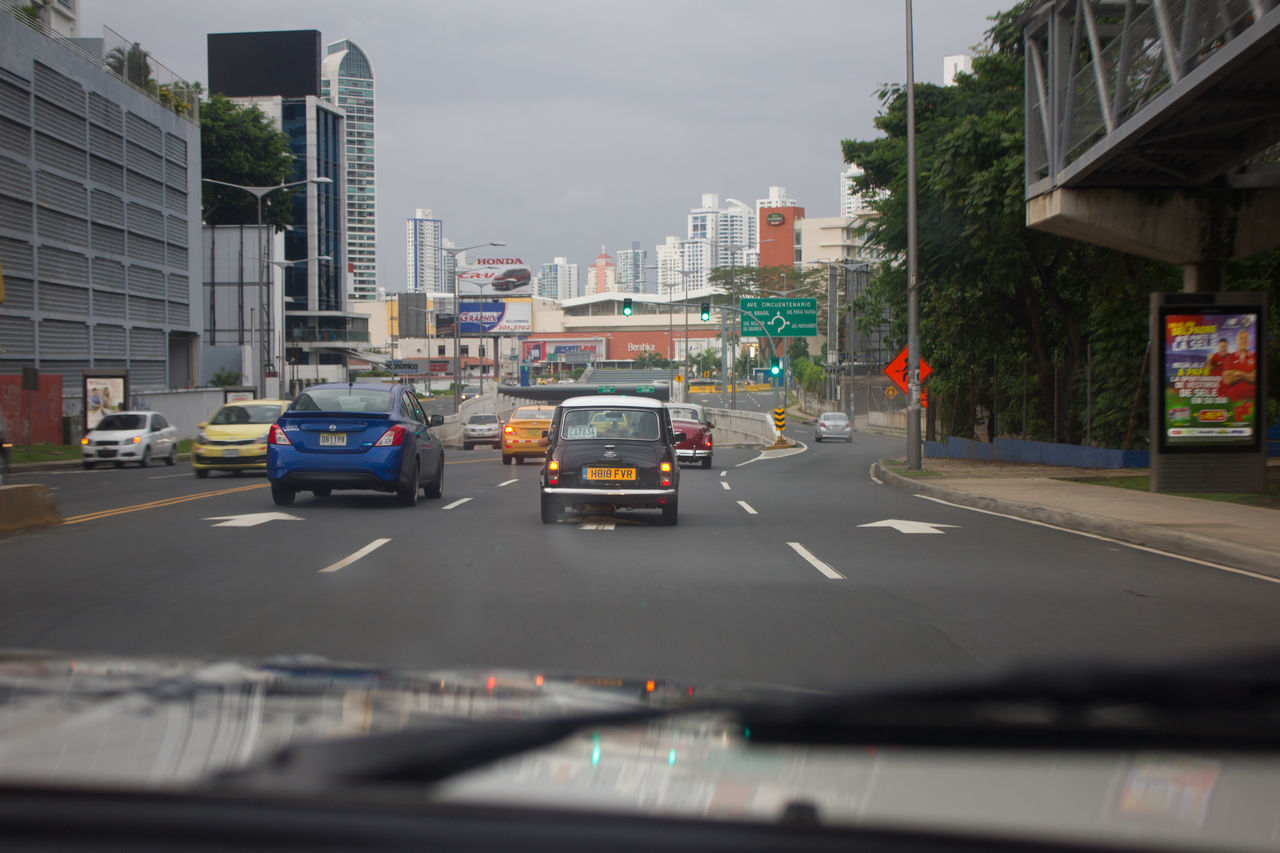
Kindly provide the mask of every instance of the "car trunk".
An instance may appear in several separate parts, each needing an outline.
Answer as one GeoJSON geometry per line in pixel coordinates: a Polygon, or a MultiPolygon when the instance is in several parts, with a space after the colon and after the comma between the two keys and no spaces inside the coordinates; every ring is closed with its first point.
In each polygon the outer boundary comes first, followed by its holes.
{"type": "Polygon", "coordinates": [[[603,488],[618,487],[641,488],[662,488],[659,482],[659,465],[665,456],[665,447],[661,442],[619,439],[613,442],[585,441],[581,442],[567,441],[561,445],[559,486],[564,487],[603,488]],[[634,479],[628,479],[624,473],[629,470],[634,472],[634,479]],[[588,476],[588,469],[595,476],[588,476]]]}
{"type": "Polygon", "coordinates": [[[685,433],[685,439],[675,444],[678,449],[700,449],[704,446],[701,439],[702,431],[702,426],[699,422],[672,419],[672,432],[685,433]]]}
{"type": "Polygon", "coordinates": [[[301,412],[291,411],[280,417],[279,424],[295,449],[302,452],[347,453],[364,453],[388,430],[390,417],[387,413],[317,412],[301,412]]]}

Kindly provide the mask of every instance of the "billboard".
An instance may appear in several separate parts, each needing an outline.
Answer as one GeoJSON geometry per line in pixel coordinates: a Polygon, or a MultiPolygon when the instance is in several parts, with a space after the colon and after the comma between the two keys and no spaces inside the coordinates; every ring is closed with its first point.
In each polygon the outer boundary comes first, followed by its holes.
{"type": "Polygon", "coordinates": [[[517,296],[530,296],[532,292],[532,275],[528,266],[518,257],[495,258],[478,258],[474,263],[458,267],[458,281],[462,296],[483,296],[494,297],[517,296]]]}
{"type": "Polygon", "coordinates": [[[1162,334],[1159,374],[1163,395],[1161,402],[1159,440],[1162,449],[1215,447],[1257,449],[1260,439],[1258,363],[1260,313],[1256,307],[1223,306],[1161,307],[1158,323],[1162,334]]]}
{"type": "Polygon", "coordinates": [[[528,333],[532,331],[531,301],[513,301],[507,302],[491,301],[487,302],[461,303],[461,321],[460,334],[465,335],[490,335],[528,333]]]}
{"type": "Polygon", "coordinates": [[[319,97],[321,88],[322,38],[319,30],[290,30],[229,33],[211,33],[207,35],[207,54],[210,92],[232,97],[266,96],[301,97],[309,95],[319,97]]]}
{"type": "Polygon", "coordinates": [[[127,371],[97,370],[87,370],[82,372],[82,394],[83,430],[86,432],[96,427],[105,415],[127,409],[129,388],[127,371]]]}

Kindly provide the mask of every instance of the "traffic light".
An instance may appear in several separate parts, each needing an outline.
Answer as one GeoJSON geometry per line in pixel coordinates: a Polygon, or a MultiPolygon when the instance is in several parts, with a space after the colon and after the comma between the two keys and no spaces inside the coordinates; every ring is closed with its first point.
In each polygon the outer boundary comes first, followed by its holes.
{"type": "Polygon", "coordinates": [[[704,302],[700,304],[700,316],[702,321],[708,321],[710,318],[710,302],[704,302]]]}
{"type": "Polygon", "coordinates": [[[633,311],[633,300],[630,298],[624,298],[622,309],[623,316],[631,316],[633,311]]]}
{"type": "Polygon", "coordinates": [[[771,365],[770,370],[772,375],[776,376],[780,374],[781,370],[780,359],[774,355],[771,360],[771,365]]]}

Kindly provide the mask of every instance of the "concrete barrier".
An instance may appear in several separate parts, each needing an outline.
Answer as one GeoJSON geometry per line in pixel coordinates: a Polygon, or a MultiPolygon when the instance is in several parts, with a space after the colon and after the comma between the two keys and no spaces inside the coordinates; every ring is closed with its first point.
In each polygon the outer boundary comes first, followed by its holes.
{"type": "Polygon", "coordinates": [[[0,486],[0,535],[28,529],[58,526],[63,522],[52,495],[43,484],[21,484],[19,485],[0,486]]]}
{"type": "Polygon", "coordinates": [[[768,447],[777,441],[779,434],[773,423],[771,415],[761,412],[716,408],[704,408],[715,424],[713,431],[713,446],[718,447],[768,447]]]}

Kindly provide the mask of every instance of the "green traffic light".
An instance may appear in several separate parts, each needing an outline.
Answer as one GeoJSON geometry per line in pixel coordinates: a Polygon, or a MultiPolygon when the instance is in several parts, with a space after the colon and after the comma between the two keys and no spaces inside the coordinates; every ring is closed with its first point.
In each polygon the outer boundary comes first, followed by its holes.
{"type": "Polygon", "coordinates": [[[701,309],[700,315],[702,321],[706,321],[710,319],[710,303],[701,303],[700,309],[701,309]]]}
{"type": "Polygon", "coordinates": [[[624,316],[631,316],[633,311],[633,300],[627,297],[623,302],[622,312],[624,316]]]}

